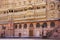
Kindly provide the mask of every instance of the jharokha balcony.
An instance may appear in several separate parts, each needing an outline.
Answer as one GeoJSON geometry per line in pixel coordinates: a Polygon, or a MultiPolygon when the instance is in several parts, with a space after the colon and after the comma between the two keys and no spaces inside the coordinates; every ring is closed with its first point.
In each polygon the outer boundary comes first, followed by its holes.
{"type": "Polygon", "coordinates": [[[60,1],[58,0],[17,0],[19,1],[15,0],[0,0],[0,38],[34,38],[35,39],[36,38],[43,39],[47,38],[46,39],[50,38],[49,39],[53,38],[52,39],[56,38],[60,38],[60,9],[59,11],[60,7],[60,1]]]}

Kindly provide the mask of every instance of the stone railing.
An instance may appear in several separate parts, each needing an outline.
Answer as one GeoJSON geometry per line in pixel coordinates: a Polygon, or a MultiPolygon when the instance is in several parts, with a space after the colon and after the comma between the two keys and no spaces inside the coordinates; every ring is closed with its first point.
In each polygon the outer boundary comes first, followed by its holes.
{"type": "Polygon", "coordinates": [[[59,26],[55,28],[54,29],[47,33],[47,36],[48,38],[51,37],[54,32],[59,28],[60,28],[59,26]]]}

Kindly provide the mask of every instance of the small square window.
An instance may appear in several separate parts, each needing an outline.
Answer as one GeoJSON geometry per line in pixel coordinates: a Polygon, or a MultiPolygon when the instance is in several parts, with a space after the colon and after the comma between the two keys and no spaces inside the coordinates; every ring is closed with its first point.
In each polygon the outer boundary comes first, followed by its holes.
{"type": "Polygon", "coordinates": [[[42,7],[45,8],[45,6],[42,7]]]}
{"type": "Polygon", "coordinates": [[[9,10],[9,12],[13,12],[13,10],[9,10]]]}
{"type": "Polygon", "coordinates": [[[6,11],[4,11],[4,14],[6,14],[6,11]]]}
{"type": "Polygon", "coordinates": [[[24,11],[27,11],[27,8],[25,8],[24,11]]]}

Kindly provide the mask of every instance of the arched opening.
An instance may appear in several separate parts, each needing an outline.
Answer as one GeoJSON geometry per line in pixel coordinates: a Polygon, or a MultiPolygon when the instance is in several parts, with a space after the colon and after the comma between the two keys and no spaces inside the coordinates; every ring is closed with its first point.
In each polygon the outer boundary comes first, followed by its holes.
{"type": "Polygon", "coordinates": [[[27,28],[27,24],[24,24],[24,28],[26,29],[27,28]]]}
{"type": "Polygon", "coordinates": [[[33,27],[33,24],[31,22],[30,27],[33,27]]]}
{"type": "Polygon", "coordinates": [[[39,28],[40,27],[40,23],[37,23],[36,26],[36,28],[39,28]]]}
{"type": "Polygon", "coordinates": [[[53,22],[51,22],[50,25],[51,27],[55,27],[55,23],[53,22]]]}
{"type": "Polygon", "coordinates": [[[23,28],[22,27],[21,23],[20,25],[19,23],[19,29],[23,28]]]}
{"type": "Polygon", "coordinates": [[[2,29],[4,29],[5,31],[6,27],[2,25],[2,29]]]}
{"type": "Polygon", "coordinates": [[[45,21],[42,26],[43,28],[47,28],[47,23],[45,21]]]}
{"type": "Polygon", "coordinates": [[[15,24],[14,27],[14,29],[17,29],[17,24],[15,24]]]}

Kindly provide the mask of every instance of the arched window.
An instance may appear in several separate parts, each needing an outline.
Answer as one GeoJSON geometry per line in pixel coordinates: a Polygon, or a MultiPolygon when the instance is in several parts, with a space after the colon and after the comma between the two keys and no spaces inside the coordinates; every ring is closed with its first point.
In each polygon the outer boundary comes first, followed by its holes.
{"type": "Polygon", "coordinates": [[[15,24],[14,27],[14,29],[17,29],[17,24],[15,24]]]}
{"type": "Polygon", "coordinates": [[[30,7],[27,9],[32,10],[33,10],[33,7],[30,7]]]}
{"type": "Polygon", "coordinates": [[[41,7],[44,8],[45,8],[45,6],[41,7]]]}
{"type": "Polygon", "coordinates": [[[22,26],[20,23],[19,26],[20,30],[22,26]]]}
{"type": "Polygon", "coordinates": [[[31,22],[30,27],[33,27],[33,24],[31,22]]]}
{"type": "Polygon", "coordinates": [[[37,7],[37,9],[40,9],[40,7],[37,7]]]}
{"type": "Polygon", "coordinates": [[[27,28],[27,24],[24,24],[24,28],[27,28]]]}
{"type": "Polygon", "coordinates": [[[47,23],[45,21],[42,26],[44,28],[48,27],[47,26],[47,23]]]}
{"type": "Polygon", "coordinates": [[[36,28],[39,28],[40,26],[40,24],[38,22],[36,25],[36,28]]]}
{"type": "Polygon", "coordinates": [[[6,29],[6,27],[4,26],[2,26],[2,29],[6,29]]]}
{"type": "Polygon", "coordinates": [[[55,27],[55,23],[53,22],[51,22],[50,25],[51,27],[55,27]]]}

